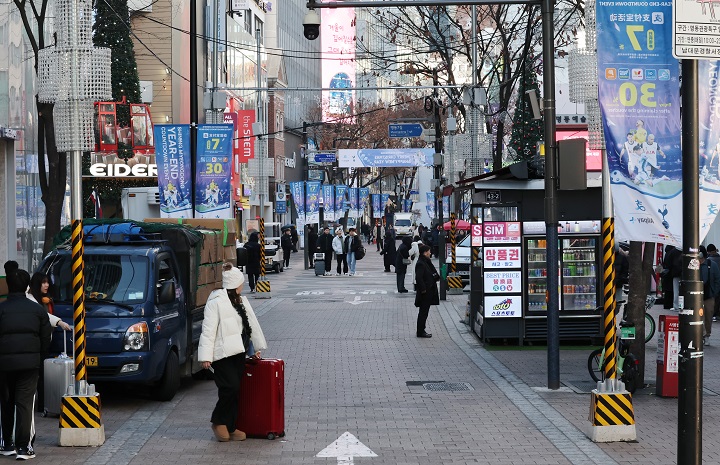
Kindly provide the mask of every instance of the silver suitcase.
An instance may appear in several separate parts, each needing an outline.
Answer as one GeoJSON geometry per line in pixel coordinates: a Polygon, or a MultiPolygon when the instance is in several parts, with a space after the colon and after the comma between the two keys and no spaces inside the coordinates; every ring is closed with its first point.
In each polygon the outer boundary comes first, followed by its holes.
{"type": "Polygon", "coordinates": [[[66,392],[69,385],[74,384],[74,359],[67,356],[67,342],[66,333],[63,329],[64,351],[57,358],[47,359],[44,362],[44,407],[43,416],[50,414],[59,416],[61,412],[61,401],[66,392]]]}

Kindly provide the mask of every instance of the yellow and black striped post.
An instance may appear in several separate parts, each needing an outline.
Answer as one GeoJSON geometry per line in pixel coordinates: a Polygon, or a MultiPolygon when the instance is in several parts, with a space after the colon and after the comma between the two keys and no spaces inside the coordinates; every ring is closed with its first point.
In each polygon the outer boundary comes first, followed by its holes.
{"type": "Polygon", "coordinates": [[[592,403],[591,418],[589,419],[593,426],[610,426],[635,425],[634,412],[631,394],[627,392],[623,393],[602,393],[592,392],[592,403]]]}
{"type": "MultiPolygon", "coordinates": [[[[259,295],[256,297],[265,298],[269,298],[271,290],[270,284],[266,277],[266,266],[265,262],[266,258],[265,253],[265,231],[264,218],[260,217],[259,220],[260,252],[260,277],[256,285],[255,290],[259,295]]],[[[279,247],[275,253],[279,253],[281,249],[279,247]]]]}
{"type": "Polygon", "coordinates": [[[447,280],[448,286],[448,292],[453,294],[462,293],[463,286],[462,283],[462,279],[457,273],[456,248],[456,234],[457,230],[456,225],[456,217],[454,211],[450,216],[450,232],[451,254],[450,270],[449,271],[447,280]]]}
{"type": "Polygon", "coordinates": [[[75,376],[76,386],[82,381],[86,381],[85,352],[85,323],[84,290],[83,257],[84,250],[83,243],[83,226],[81,220],[73,220],[71,228],[72,260],[71,266],[72,274],[73,304],[74,338],[74,356],[75,376]]]}
{"type": "Polygon", "coordinates": [[[84,252],[82,219],[73,219],[71,226],[71,255],[72,288],[73,294],[74,352],[75,383],[71,392],[62,397],[59,427],[59,446],[101,446],[105,440],[104,426],[101,421],[100,402],[100,396],[88,387],[86,365],[86,336],[84,294],[84,267],[83,256],[84,252]]]}
{"type": "Polygon", "coordinates": [[[603,320],[604,324],[604,373],[605,379],[611,379],[616,377],[617,361],[616,344],[615,297],[615,272],[614,265],[615,255],[614,232],[614,218],[603,218],[602,229],[603,257],[603,284],[604,306],[603,320]]]}

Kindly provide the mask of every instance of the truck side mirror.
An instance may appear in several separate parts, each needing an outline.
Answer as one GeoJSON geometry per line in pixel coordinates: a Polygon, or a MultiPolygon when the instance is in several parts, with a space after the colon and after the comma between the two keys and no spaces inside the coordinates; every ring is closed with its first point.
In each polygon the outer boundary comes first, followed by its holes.
{"type": "Polygon", "coordinates": [[[175,301],[175,281],[170,280],[162,282],[160,285],[157,296],[157,304],[164,304],[171,303],[175,301]]]}

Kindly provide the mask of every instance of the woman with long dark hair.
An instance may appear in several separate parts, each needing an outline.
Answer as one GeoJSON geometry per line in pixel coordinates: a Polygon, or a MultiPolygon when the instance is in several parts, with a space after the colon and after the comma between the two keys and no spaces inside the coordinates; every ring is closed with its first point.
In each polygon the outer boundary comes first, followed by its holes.
{"type": "Polygon", "coordinates": [[[419,308],[416,329],[416,336],[422,338],[429,338],[433,336],[426,331],[426,323],[431,305],[439,305],[439,294],[437,286],[440,277],[430,258],[431,254],[431,250],[429,246],[425,245],[420,245],[419,250],[420,256],[416,265],[416,291],[415,306],[419,308]]]}
{"type": "Polygon", "coordinates": [[[221,442],[246,440],[246,434],[236,429],[241,380],[244,372],[246,353],[251,341],[254,348],[256,358],[268,346],[250,303],[241,293],[244,281],[243,272],[229,263],[225,263],[223,267],[222,280],[222,289],[216,289],[210,295],[205,306],[201,337],[199,344],[198,358],[203,369],[214,368],[214,381],[218,389],[218,400],[211,416],[212,430],[217,440],[221,442]]]}
{"type": "Polygon", "coordinates": [[[71,328],[68,324],[64,322],[58,317],[54,315],[54,307],[53,300],[49,292],[50,286],[50,282],[48,277],[46,274],[39,272],[35,272],[31,278],[27,297],[43,306],[48,313],[50,323],[52,327],[60,327],[65,330],[70,330],[71,328]]]}

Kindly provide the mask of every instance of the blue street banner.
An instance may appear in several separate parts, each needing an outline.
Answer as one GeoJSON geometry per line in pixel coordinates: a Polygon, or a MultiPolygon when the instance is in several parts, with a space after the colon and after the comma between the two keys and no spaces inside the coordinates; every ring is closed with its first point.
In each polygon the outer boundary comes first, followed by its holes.
{"type": "Polygon", "coordinates": [[[672,57],[672,2],[659,2],[653,3],[618,0],[605,0],[597,3],[597,26],[599,98],[603,121],[611,188],[615,212],[615,237],[620,240],[649,241],[680,245],[682,234],[682,181],[680,140],[681,136],[679,78],[679,62],[672,57]]]}
{"type": "Polygon", "coordinates": [[[231,205],[232,189],[230,182],[232,159],[232,148],[234,129],[232,124],[198,125],[196,175],[195,184],[195,218],[232,218],[233,214],[231,205]]]}
{"type": "Polygon", "coordinates": [[[436,216],[436,207],[435,192],[426,192],[426,211],[429,217],[433,220],[436,216]]]}
{"type": "Polygon", "coordinates": [[[384,211],[388,203],[390,195],[389,193],[385,193],[381,194],[381,207],[383,211],[383,215],[384,215],[384,211]]]}
{"type": "Polygon", "coordinates": [[[355,218],[359,217],[359,204],[358,199],[359,201],[358,194],[359,194],[358,189],[353,187],[348,189],[349,211],[349,217],[355,218]]]}
{"type": "Polygon", "coordinates": [[[450,198],[448,197],[442,197],[443,212],[444,220],[449,220],[450,218],[450,198]]]}
{"type": "Polygon", "coordinates": [[[324,221],[335,221],[335,209],[334,204],[335,200],[334,185],[330,184],[326,184],[322,186],[324,206],[324,221]]]}
{"type": "Polygon", "coordinates": [[[347,189],[347,185],[335,185],[335,219],[336,221],[343,217],[345,208],[345,196],[347,189]]]}
{"type": "Polygon", "coordinates": [[[298,182],[293,182],[289,183],[291,195],[293,199],[295,205],[298,221],[302,221],[303,225],[305,224],[305,205],[304,184],[303,180],[298,182]]]}
{"type": "Polygon", "coordinates": [[[360,212],[359,216],[363,216],[369,204],[370,198],[369,188],[365,187],[359,189],[359,204],[360,212]]]}
{"type": "Polygon", "coordinates": [[[373,216],[375,218],[381,218],[383,212],[381,200],[381,195],[379,194],[372,194],[373,216]]]}
{"type": "Polygon", "coordinates": [[[430,148],[413,148],[411,149],[342,149],[338,150],[338,167],[343,168],[374,167],[408,167],[433,166],[433,161],[434,149],[430,148]]]}
{"type": "Polygon", "coordinates": [[[308,181],[307,184],[306,209],[306,223],[311,224],[319,223],[319,200],[321,188],[321,183],[318,181],[308,181]]]}
{"type": "Polygon", "coordinates": [[[176,125],[156,124],[154,128],[154,135],[158,176],[158,184],[160,195],[160,215],[164,218],[193,218],[192,201],[192,181],[190,151],[190,125],[176,125]]]}
{"type": "Polygon", "coordinates": [[[403,199],[403,204],[402,209],[403,207],[403,212],[411,212],[412,207],[412,203],[413,203],[411,199],[403,199]]]}
{"type": "Polygon", "coordinates": [[[716,101],[716,97],[720,91],[720,83],[718,79],[720,68],[720,61],[698,60],[698,102],[708,103],[699,105],[699,114],[700,180],[700,209],[699,214],[700,228],[699,237],[702,242],[717,216],[720,203],[720,118],[716,101]]]}

